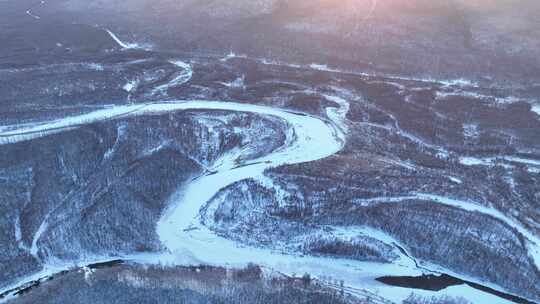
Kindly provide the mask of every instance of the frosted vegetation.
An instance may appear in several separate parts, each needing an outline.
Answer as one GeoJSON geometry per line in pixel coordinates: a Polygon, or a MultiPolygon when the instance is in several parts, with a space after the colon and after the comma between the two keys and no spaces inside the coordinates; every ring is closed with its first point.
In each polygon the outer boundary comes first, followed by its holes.
{"type": "MultiPolygon", "coordinates": [[[[17,66],[0,70],[1,90],[0,102],[10,111],[0,111],[0,191],[2,195],[0,226],[0,294],[5,292],[3,301],[34,303],[38,298],[68,300],[77,295],[79,302],[119,297],[123,302],[182,299],[216,303],[295,303],[305,298],[327,303],[346,303],[350,300],[378,304],[387,300],[406,303],[509,303],[503,298],[466,284],[450,286],[438,291],[389,286],[374,279],[383,276],[414,276],[443,273],[525,299],[540,300],[540,210],[540,176],[539,109],[536,101],[521,88],[485,87],[479,82],[462,78],[396,75],[303,60],[257,57],[247,52],[224,50],[217,54],[162,53],[152,45],[136,43],[133,35],[90,27],[101,47],[99,55],[76,62],[17,66]],[[90,264],[122,259],[128,265],[97,268],[90,264]],[[41,286],[18,298],[18,291],[34,284],[41,286]],[[26,89],[30,102],[20,102],[20,86],[26,89]],[[88,288],[90,297],[72,291],[88,288]],[[227,284],[214,286],[216,280],[227,284]]],[[[276,8],[270,2],[256,1],[245,7],[247,16],[253,7],[271,12],[276,8]]],[[[294,31],[305,31],[310,19],[283,26],[294,31]]],[[[236,10],[219,11],[216,7],[208,15],[228,19],[236,10]]],[[[378,7],[375,0],[365,15],[370,20],[378,7]]],[[[52,47],[64,50],[69,43],[63,40],[52,47]]],[[[336,29],[322,28],[314,33],[331,33],[336,29]]]]}

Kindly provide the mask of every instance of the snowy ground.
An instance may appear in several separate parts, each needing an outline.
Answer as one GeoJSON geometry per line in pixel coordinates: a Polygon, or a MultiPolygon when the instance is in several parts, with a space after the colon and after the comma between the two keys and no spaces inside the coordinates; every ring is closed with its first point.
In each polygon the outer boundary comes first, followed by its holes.
{"type": "MultiPolygon", "coordinates": [[[[23,278],[5,291],[71,268],[118,258],[148,264],[184,265],[205,264],[220,266],[243,266],[251,262],[288,274],[301,275],[305,272],[320,278],[331,276],[336,280],[343,280],[348,291],[360,295],[379,293],[398,303],[412,292],[427,295],[446,295],[463,296],[475,303],[506,303],[503,300],[465,285],[450,287],[440,292],[432,292],[386,286],[374,280],[378,276],[419,275],[425,272],[445,272],[472,282],[476,280],[437,266],[423,263],[420,269],[404,244],[384,232],[361,226],[342,227],[328,226],[334,235],[346,239],[360,235],[366,235],[389,245],[395,245],[405,250],[394,264],[385,264],[327,257],[307,256],[265,248],[247,246],[218,235],[201,223],[200,212],[224,188],[238,181],[252,179],[265,182],[267,187],[274,187],[272,180],[265,175],[265,170],[276,167],[320,160],[340,152],[350,137],[349,132],[358,126],[377,131],[383,130],[426,149],[436,151],[439,158],[449,160],[456,156],[456,164],[469,170],[503,168],[508,171],[524,168],[530,173],[540,173],[540,163],[533,154],[492,154],[478,156],[473,152],[458,155],[442,141],[434,141],[404,122],[412,116],[398,117],[400,113],[380,107],[381,113],[374,111],[352,123],[347,122],[347,115],[359,110],[337,86],[348,83],[339,77],[357,76],[358,88],[361,79],[382,76],[381,72],[374,74],[367,69],[337,65],[332,63],[308,63],[323,59],[311,58],[304,62],[297,58],[270,59],[245,55],[243,50],[239,49],[228,54],[219,62],[232,65],[243,60],[273,68],[292,68],[303,77],[309,78],[309,74],[332,76],[331,93],[304,84],[304,90],[313,92],[336,106],[323,109],[318,116],[275,108],[229,102],[204,100],[211,97],[221,100],[246,100],[233,95],[197,94],[196,86],[202,91],[210,89],[212,80],[219,85],[218,93],[228,90],[253,88],[254,74],[249,68],[225,75],[226,82],[215,73],[207,83],[192,74],[198,60],[170,60],[186,57],[167,54],[169,68],[174,66],[174,71],[165,70],[162,65],[138,75],[126,72],[125,77],[114,77],[120,81],[114,84],[121,91],[128,94],[127,102],[136,102],[166,98],[181,87],[191,94],[182,95],[187,101],[152,102],[123,105],[93,106],[95,111],[54,120],[0,126],[0,147],[78,128],[87,124],[139,116],[160,115],[177,111],[202,110],[235,111],[275,117],[288,123],[287,139],[282,147],[256,159],[244,160],[251,151],[236,148],[211,164],[205,164],[208,173],[196,179],[185,188],[179,189],[168,201],[168,208],[155,228],[167,251],[161,254],[142,254],[107,257],[98,256],[85,260],[64,262],[58,261],[51,262],[39,273],[23,278]],[[199,81],[195,86],[188,85],[193,81],[199,81]]],[[[535,231],[529,231],[518,216],[501,212],[496,198],[482,201],[461,199],[441,191],[442,195],[429,194],[438,192],[418,188],[418,192],[395,194],[357,201],[369,203],[399,203],[409,200],[419,200],[481,214],[498,220],[523,237],[523,242],[536,265],[540,270],[540,241],[535,231]]],[[[393,75],[390,68],[383,81],[378,80],[365,83],[381,83],[398,88],[400,92],[413,92],[418,86],[433,87],[435,98],[440,105],[462,98],[487,102],[495,101],[494,106],[504,108],[510,104],[519,103],[521,98],[510,96],[499,96],[482,89],[481,84],[465,79],[436,80],[429,77],[393,75]],[[408,91],[410,83],[414,88],[408,91]]],[[[125,32],[116,32],[83,20],[110,40],[106,51],[123,57],[134,56],[133,62],[143,62],[139,53],[159,51],[158,45],[133,42],[134,37],[125,32]]],[[[15,239],[23,249],[35,256],[39,253],[39,238],[46,232],[48,215],[43,219],[31,242],[24,242],[24,223],[19,216],[15,222],[15,239]]],[[[38,5],[24,7],[21,14],[26,22],[40,24],[48,20],[44,7],[45,0],[38,5]]],[[[414,157],[393,156],[383,160],[410,172],[422,170],[422,162],[414,162],[414,157]]],[[[466,124],[460,119],[456,129],[463,125],[466,138],[473,142],[482,136],[482,125],[473,119],[466,124]]],[[[444,176],[454,184],[467,189],[472,185],[469,174],[445,171],[444,176]]],[[[359,16],[355,11],[355,18],[363,22],[379,18],[378,13],[385,5],[374,0],[365,15],[359,16]]],[[[540,118],[540,107],[535,100],[526,99],[526,111],[531,121],[540,118]]],[[[88,63],[86,69],[104,74],[111,67],[107,64],[88,63]]],[[[439,115],[435,124],[456,127],[448,117],[439,115]]],[[[508,176],[508,182],[515,188],[521,186],[518,177],[508,176]]],[[[17,92],[8,90],[17,79],[3,87],[19,102],[17,92]]],[[[90,83],[93,100],[96,93],[105,89],[90,83]]],[[[409,95],[403,101],[414,105],[415,96],[409,95]]],[[[9,69],[6,74],[33,68],[9,69]]],[[[68,48],[65,42],[55,44],[59,49],[68,48]]],[[[59,95],[68,94],[70,90],[59,88],[59,95]]],[[[62,65],[48,65],[45,69],[54,70],[62,65]]],[[[51,96],[47,83],[43,96],[51,96]]],[[[484,282],[479,283],[500,290],[504,289],[484,282]]],[[[84,95],[72,88],[75,98],[84,95]]],[[[278,79],[286,84],[286,72],[278,79]]],[[[47,78],[43,76],[31,76],[29,80],[47,78]]],[[[421,57],[421,66],[431,66],[421,57]]],[[[500,134],[513,133],[501,127],[500,134]]],[[[106,26],[111,29],[115,28],[114,22],[106,26]]],[[[429,117],[423,119],[430,128],[429,117]]],[[[40,102],[29,97],[36,106],[40,102]]],[[[490,119],[492,112],[483,114],[490,119]]],[[[451,57],[443,53],[439,58],[451,57]]],[[[405,57],[398,56],[399,63],[405,57]]],[[[534,218],[531,225],[538,224],[534,218]]]]}
{"type": "MultiPolygon", "coordinates": [[[[157,232],[168,252],[158,255],[134,255],[120,258],[147,263],[156,263],[168,265],[191,265],[195,264],[222,265],[237,267],[252,262],[288,274],[309,273],[316,277],[331,276],[338,280],[343,280],[346,286],[360,295],[366,290],[383,294],[391,300],[398,302],[403,300],[411,293],[412,289],[391,287],[375,281],[377,277],[388,275],[420,275],[425,271],[415,267],[414,263],[383,264],[332,258],[292,255],[261,248],[247,247],[217,235],[200,223],[199,212],[218,191],[235,182],[249,178],[262,178],[266,169],[283,165],[314,161],[333,155],[344,146],[346,135],[343,120],[348,108],[346,100],[327,96],[340,105],[340,109],[328,109],[329,121],[305,114],[256,105],[214,101],[187,101],[152,103],[137,105],[112,106],[90,113],[58,120],[21,126],[6,126],[0,135],[3,144],[24,141],[76,128],[82,125],[107,120],[144,115],[154,115],[177,111],[201,109],[248,112],[276,117],[287,121],[291,126],[285,146],[272,153],[246,163],[241,163],[242,149],[216,162],[212,172],[197,179],[171,197],[169,207],[157,225],[157,232]]],[[[483,298],[488,303],[506,303],[501,299],[464,285],[445,289],[441,292],[414,291],[426,295],[441,295],[464,296],[475,302],[483,298]]],[[[468,210],[487,213],[505,221],[505,217],[490,210],[470,203],[418,194],[417,198],[432,200],[468,210]]],[[[74,263],[68,265],[49,265],[41,272],[24,279],[15,286],[70,268],[74,263]]],[[[380,232],[361,230],[365,233],[384,242],[396,242],[380,232]]],[[[80,261],[76,264],[83,265],[108,259],[98,258],[92,261],[80,261]]],[[[537,243],[525,230],[519,229],[530,241],[537,243]]]]}

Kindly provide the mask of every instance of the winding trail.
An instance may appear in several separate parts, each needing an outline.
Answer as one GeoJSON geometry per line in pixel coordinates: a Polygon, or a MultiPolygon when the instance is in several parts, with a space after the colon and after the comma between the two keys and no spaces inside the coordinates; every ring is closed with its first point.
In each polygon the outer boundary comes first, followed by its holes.
{"type": "MultiPolygon", "coordinates": [[[[194,110],[221,110],[253,113],[258,115],[273,116],[288,122],[290,128],[287,133],[286,144],[272,153],[246,163],[239,163],[241,151],[217,161],[211,172],[193,181],[184,189],[180,189],[170,198],[169,207],[164,213],[157,225],[158,236],[166,248],[166,252],[115,257],[97,257],[92,260],[76,262],[80,266],[115,259],[120,259],[148,264],[181,265],[208,265],[242,267],[251,262],[291,275],[307,273],[320,278],[331,276],[336,280],[342,280],[349,292],[362,296],[378,293],[393,301],[400,302],[411,293],[411,289],[388,286],[376,281],[377,277],[392,275],[419,276],[426,271],[417,267],[408,257],[400,260],[411,262],[386,264],[357,261],[346,259],[297,255],[260,248],[245,246],[215,234],[201,223],[199,212],[220,190],[238,181],[251,178],[258,179],[263,178],[265,169],[288,164],[295,164],[319,160],[335,154],[343,148],[346,138],[342,120],[348,106],[347,101],[335,99],[341,108],[327,109],[329,120],[303,113],[256,105],[227,102],[198,100],[111,106],[89,113],[48,122],[0,128],[0,145],[26,141],[80,127],[87,124],[146,115],[160,115],[177,111],[194,110]]],[[[64,264],[46,265],[42,271],[24,278],[0,292],[6,296],[0,302],[4,301],[15,295],[17,290],[37,280],[44,280],[73,267],[73,260],[64,264]]],[[[463,296],[476,300],[481,299],[488,303],[509,303],[501,299],[466,286],[456,286],[444,290],[444,295],[463,296]]],[[[430,296],[438,294],[430,291],[415,290],[415,293],[430,296]]]]}
{"type": "Polygon", "coordinates": [[[147,45],[142,45],[138,43],[131,43],[122,41],[117,35],[110,30],[108,29],[104,29],[111,38],[123,49],[127,50],[138,49],[144,50],[148,50],[151,48],[147,45]]]}
{"type": "MultiPolygon", "coordinates": [[[[37,15],[32,12],[33,8],[34,7],[30,8],[25,12],[26,14],[27,15],[36,20],[40,20],[41,18],[41,17],[37,15]]],[[[43,0],[42,0],[39,2],[39,6],[41,6],[45,5],[46,2],[43,0]]]]}
{"type": "Polygon", "coordinates": [[[188,82],[192,79],[193,75],[193,70],[190,64],[183,61],[177,60],[172,60],[168,62],[179,68],[179,72],[175,73],[174,78],[168,82],[164,84],[160,85],[156,87],[152,90],[151,94],[161,94],[166,93],[168,89],[174,87],[179,86],[188,82]]]}

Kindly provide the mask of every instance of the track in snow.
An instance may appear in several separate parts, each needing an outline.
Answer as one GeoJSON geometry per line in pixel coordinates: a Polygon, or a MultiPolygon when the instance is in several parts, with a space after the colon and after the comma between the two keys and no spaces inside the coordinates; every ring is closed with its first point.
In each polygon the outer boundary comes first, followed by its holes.
{"type": "Polygon", "coordinates": [[[117,35],[110,30],[109,29],[105,29],[105,30],[108,34],[118,45],[124,49],[128,50],[131,49],[137,49],[148,50],[150,47],[148,45],[144,45],[137,43],[130,43],[122,41],[117,35]]]}

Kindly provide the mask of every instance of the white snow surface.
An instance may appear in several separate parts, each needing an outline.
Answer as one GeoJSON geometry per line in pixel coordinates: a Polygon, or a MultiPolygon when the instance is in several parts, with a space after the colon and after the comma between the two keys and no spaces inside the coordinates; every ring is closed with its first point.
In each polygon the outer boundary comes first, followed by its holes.
{"type": "Polygon", "coordinates": [[[33,18],[37,20],[41,19],[41,17],[37,15],[33,14],[31,10],[27,10],[26,13],[28,15],[33,18]]]}
{"type": "Polygon", "coordinates": [[[222,62],[226,62],[232,59],[239,58],[248,58],[247,55],[241,54],[237,54],[233,51],[231,50],[229,53],[219,60],[222,62]]]}
{"type": "Polygon", "coordinates": [[[41,237],[48,227],[48,216],[47,216],[38,229],[33,238],[30,250],[30,254],[35,257],[39,260],[38,255],[39,250],[38,246],[38,242],[41,237]]]}
{"type": "Polygon", "coordinates": [[[336,122],[343,132],[348,132],[348,127],[346,123],[346,117],[348,113],[350,108],[350,104],[343,98],[338,96],[328,95],[323,95],[325,98],[338,104],[340,106],[337,108],[332,107],[327,109],[327,114],[329,118],[336,122]]]}
{"type": "Polygon", "coordinates": [[[158,86],[154,88],[152,94],[161,93],[165,93],[170,88],[174,87],[179,86],[188,82],[192,79],[193,73],[192,66],[188,63],[178,60],[168,62],[181,69],[175,76],[172,80],[165,84],[158,86]]]}
{"type": "Polygon", "coordinates": [[[105,29],[105,30],[109,35],[118,45],[124,49],[142,49],[146,50],[150,48],[149,47],[148,45],[144,45],[137,43],[131,43],[122,41],[117,35],[110,30],[109,29],[105,29]]]}
{"type": "Polygon", "coordinates": [[[453,176],[448,176],[449,180],[456,184],[461,184],[464,182],[461,179],[453,176]]]}
{"type": "MultiPolygon", "coordinates": [[[[341,108],[329,115],[330,121],[303,113],[256,105],[227,102],[196,100],[112,106],[85,114],[47,122],[0,128],[0,145],[28,140],[76,128],[91,123],[144,115],[156,115],[178,111],[198,109],[247,112],[276,117],[287,121],[291,128],[287,134],[286,144],[272,153],[246,163],[239,162],[243,150],[237,150],[217,161],[212,168],[215,172],[209,173],[195,180],[171,196],[168,207],[157,224],[157,233],[167,251],[161,254],[142,254],[120,257],[129,260],[152,264],[179,265],[208,265],[241,267],[250,262],[291,275],[307,273],[319,278],[331,276],[344,281],[347,288],[361,294],[366,290],[383,295],[393,301],[400,302],[411,293],[412,289],[391,287],[378,282],[374,278],[387,275],[420,275],[424,272],[410,263],[388,264],[357,261],[347,259],[294,255],[262,248],[245,246],[217,235],[201,224],[199,212],[217,192],[235,182],[250,178],[258,180],[264,179],[264,171],[269,168],[318,160],[331,156],[341,150],[345,143],[344,125],[342,120],[348,107],[345,100],[335,99],[341,108]]],[[[539,240],[531,233],[497,211],[480,205],[427,194],[417,194],[391,200],[398,201],[410,198],[424,199],[450,205],[470,211],[485,213],[500,219],[514,227],[530,241],[532,254],[539,258],[539,240]]],[[[507,303],[506,301],[465,286],[458,286],[436,292],[413,290],[423,295],[440,295],[463,296],[475,302],[484,296],[489,303],[507,303]]],[[[24,283],[72,267],[73,261],[63,265],[47,265],[42,272],[22,279],[13,286],[19,286],[24,283]]],[[[388,243],[398,242],[387,235],[362,228],[362,232],[388,243]]],[[[33,245],[32,252],[37,253],[37,246],[33,245]]],[[[85,262],[77,261],[82,265],[96,262],[85,262]]]]}
{"type": "Polygon", "coordinates": [[[309,65],[309,68],[316,70],[328,72],[334,72],[338,73],[342,71],[332,68],[331,69],[328,65],[324,64],[313,63],[309,65]]]}
{"type": "Polygon", "coordinates": [[[122,88],[123,90],[129,93],[130,93],[137,88],[138,84],[138,81],[136,80],[129,80],[122,88]]]}
{"type": "Polygon", "coordinates": [[[512,163],[526,166],[530,172],[540,169],[540,160],[506,155],[491,157],[476,157],[468,156],[459,158],[459,162],[463,165],[468,166],[490,166],[492,167],[498,165],[503,167],[507,169],[511,169],[515,167],[512,163]]]}
{"type": "Polygon", "coordinates": [[[239,77],[232,81],[228,82],[218,82],[222,85],[229,88],[245,88],[245,75],[241,75],[243,76],[239,77]]]}
{"type": "Polygon", "coordinates": [[[537,104],[532,106],[532,111],[539,115],[540,117],[540,104],[537,104]]]}

